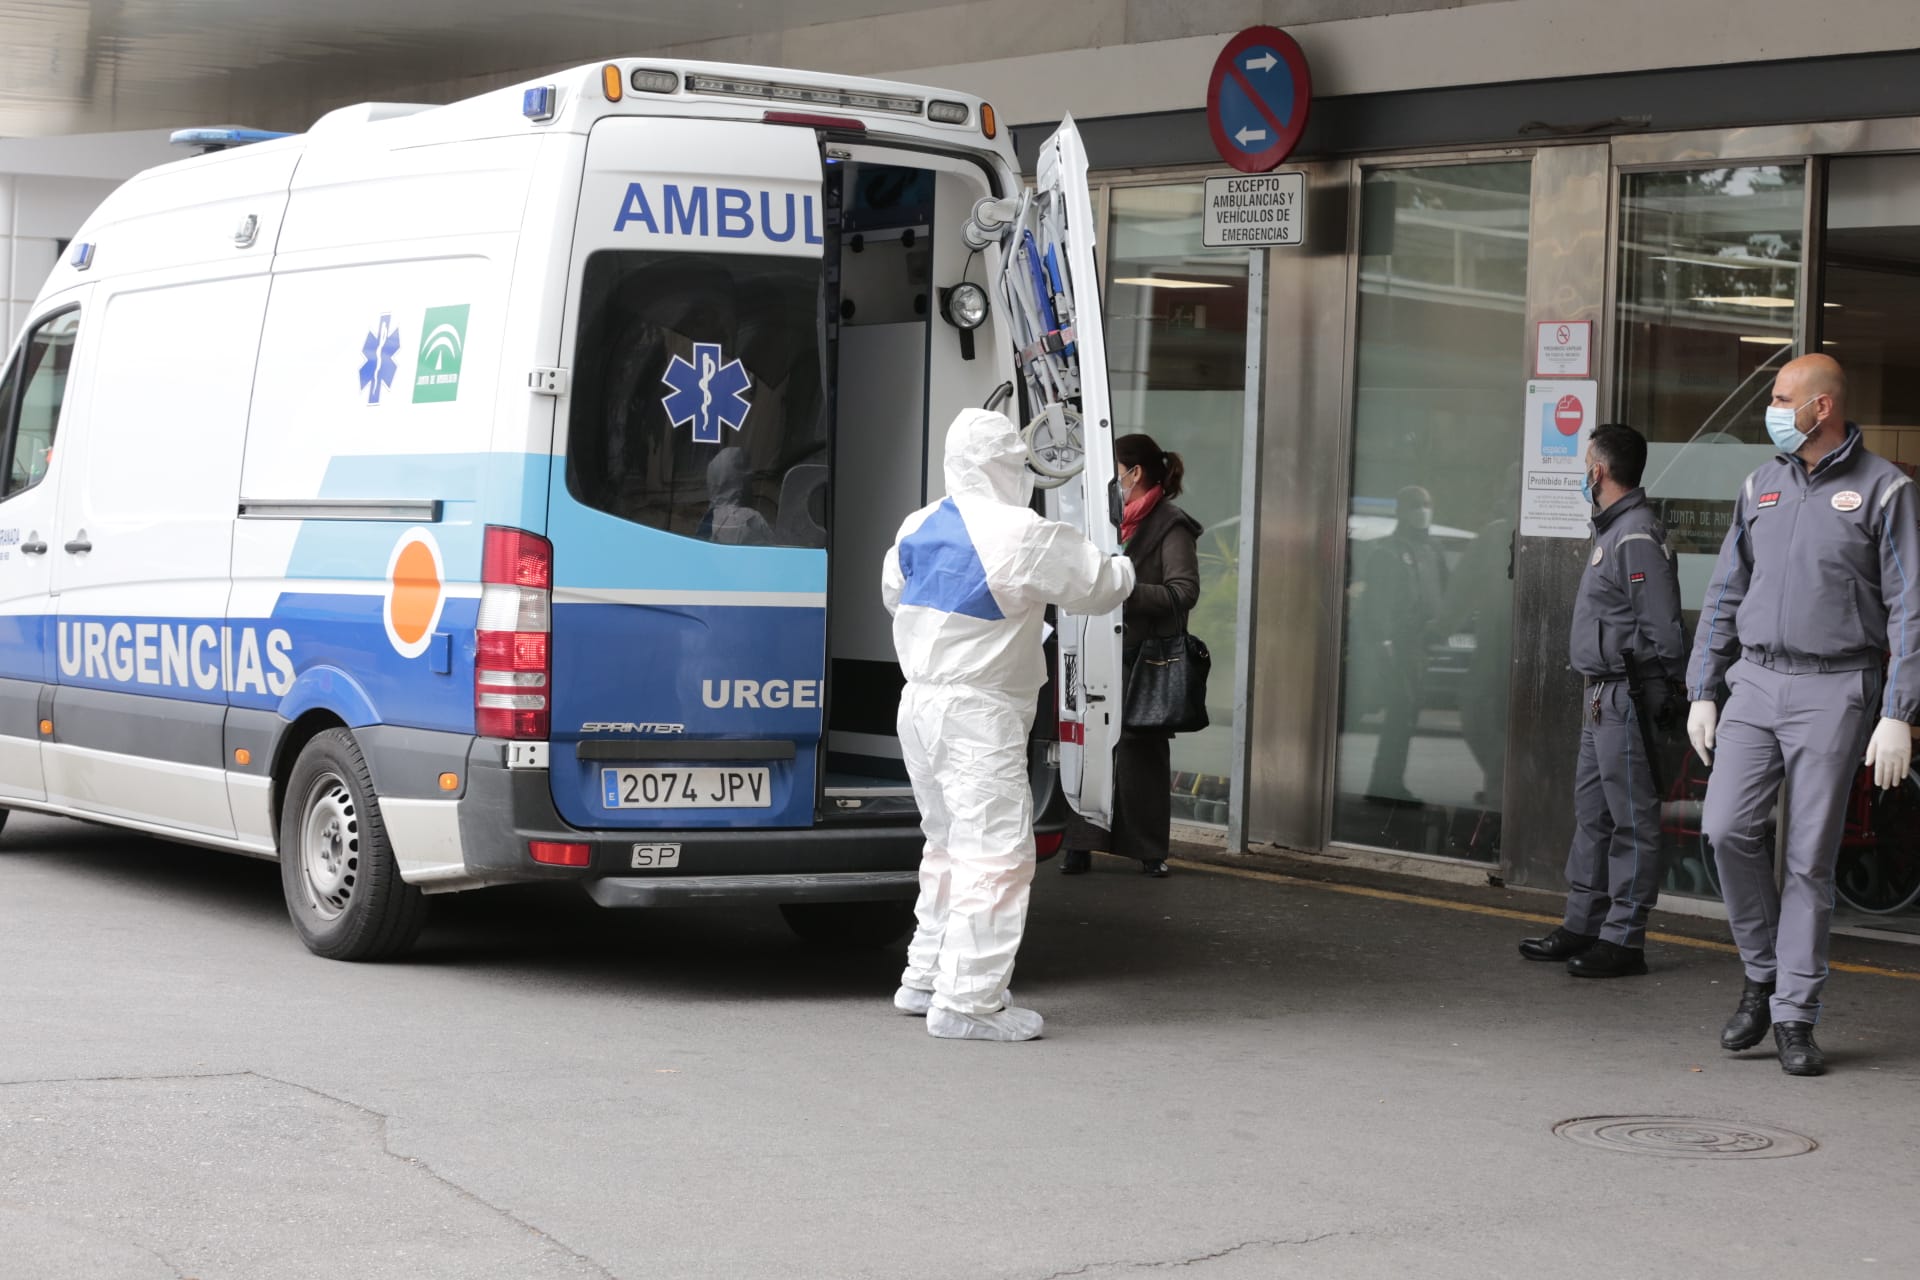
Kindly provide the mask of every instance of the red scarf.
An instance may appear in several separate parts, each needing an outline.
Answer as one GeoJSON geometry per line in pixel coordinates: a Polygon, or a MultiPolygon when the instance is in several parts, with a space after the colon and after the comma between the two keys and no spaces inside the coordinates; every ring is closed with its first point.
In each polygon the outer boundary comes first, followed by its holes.
{"type": "Polygon", "coordinates": [[[1131,541],[1143,521],[1157,506],[1163,496],[1163,489],[1158,485],[1144,489],[1137,489],[1125,504],[1121,529],[1121,540],[1123,545],[1131,541]]]}

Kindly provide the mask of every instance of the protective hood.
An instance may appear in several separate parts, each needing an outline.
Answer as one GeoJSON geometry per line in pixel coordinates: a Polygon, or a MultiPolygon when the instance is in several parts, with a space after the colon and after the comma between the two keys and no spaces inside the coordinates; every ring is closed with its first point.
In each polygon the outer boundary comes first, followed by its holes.
{"type": "Polygon", "coordinates": [[[953,421],[947,435],[945,453],[945,477],[948,495],[988,499],[1005,505],[1027,507],[1032,499],[1034,476],[1026,465],[1026,449],[1014,424],[1000,412],[971,408],[962,411],[953,421]]]}
{"type": "Polygon", "coordinates": [[[707,471],[707,480],[711,504],[715,506],[738,506],[744,503],[751,472],[745,452],[736,446],[722,449],[711,461],[707,471]]]}

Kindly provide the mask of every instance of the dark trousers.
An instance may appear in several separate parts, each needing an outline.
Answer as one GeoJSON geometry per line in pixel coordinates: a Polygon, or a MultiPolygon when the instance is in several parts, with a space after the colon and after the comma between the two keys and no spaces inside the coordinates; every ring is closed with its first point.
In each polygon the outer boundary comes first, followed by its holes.
{"type": "Polygon", "coordinates": [[[1614,680],[1586,686],[1574,795],[1575,830],[1565,870],[1569,886],[1563,924],[1568,930],[1630,948],[1643,948],[1648,915],[1657,898],[1661,869],[1660,797],[1648,763],[1636,710],[1624,681],[1614,680]],[[1599,707],[1597,720],[1590,710],[1599,707]]]}
{"type": "Polygon", "coordinates": [[[1117,747],[1113,830],[1109,834],[1075,814],[1068,823],[1065,846],[1072,851],[1103,851],[1143,861],[1167,858],[1170,840],[1170,736],[1124,734],[1117,747]]]}

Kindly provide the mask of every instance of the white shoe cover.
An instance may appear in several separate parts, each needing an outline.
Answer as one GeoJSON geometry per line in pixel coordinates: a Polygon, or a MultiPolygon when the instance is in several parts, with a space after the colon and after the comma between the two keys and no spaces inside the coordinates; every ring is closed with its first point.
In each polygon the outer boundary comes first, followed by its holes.
{"type": "MultiPolygon", "coordinates": [[[[894,1007],[901,1012],[914,1016],[926,1016],[930,1010],[933,992],[903,985],[896,992],[893,1001],[894,1007]]],[[[1012,1004],[1012,993],[1010,989],[1004,994],[1008,1006],[1012,1004]]]]}
{"type": "Polygon", "coordinates": [[[938,1007],[931,1008],[927,1015],[927,1029],[930,1035],[941,1038],[1014,1042],[1034,1039],[1041,1036],[1044,1024],[1042,1016],[1035,1011],[1013,1007],[1009,1005],[993,1013],[982,1015],[969,1015],[938,1007]]]}

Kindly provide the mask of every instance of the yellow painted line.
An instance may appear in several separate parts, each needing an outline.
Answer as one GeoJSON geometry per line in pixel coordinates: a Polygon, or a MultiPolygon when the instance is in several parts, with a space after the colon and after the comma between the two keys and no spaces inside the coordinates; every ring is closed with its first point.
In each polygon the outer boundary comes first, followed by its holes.
{"type": "MultiPolygon", "coordinates": [[[[1547,925],[1561,925],[1561,917],[1358,885],[1334,883],[1279,873],[1174,859],[1170,865],[1187,870],[1374,899],[1547,925]]],[[[1650,941],[1737,956],[1737,948],[1728,943],[1652,931],[1647,936],[1650,941]]],[[[1920,973],[1845,962],[1831,962],[1830,970],[1920,982],[1920,973]]]]}

